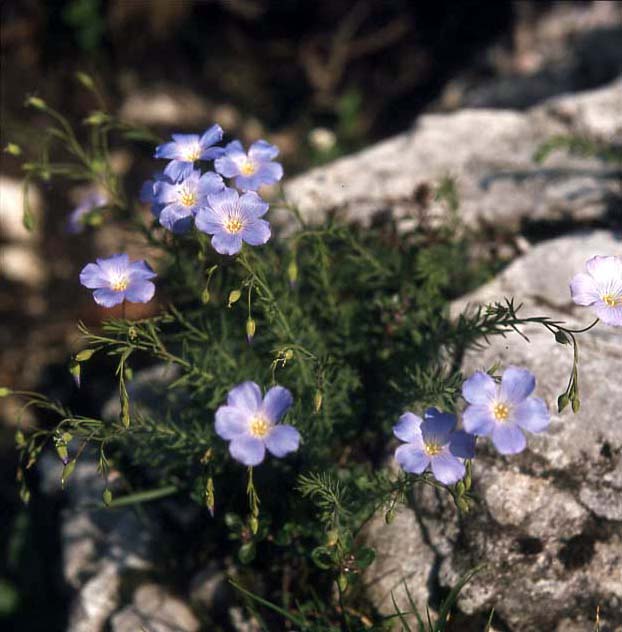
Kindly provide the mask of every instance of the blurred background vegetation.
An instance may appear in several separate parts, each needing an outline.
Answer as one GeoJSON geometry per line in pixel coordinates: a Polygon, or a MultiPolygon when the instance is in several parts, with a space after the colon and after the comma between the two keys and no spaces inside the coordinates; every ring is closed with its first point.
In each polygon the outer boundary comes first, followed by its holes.
{"type": "MultiPolygon", "coordinates": [[[[165,137],[172,131],[200,131],[215,121],[247,143],[262,136],[279,145],[288,175],[322,163],[410,127],[423,109],[450,110],[469,103],[468,88],[498,77],[523,76],[541,72],[548,46],[560,47],[564,29],[547,33],[544,47],[537,34],[539,21],[562,4],[580,7],[591,3],[485,1],[335,0],[4,0],[1,5],[1,142],[34,148],[46,121],[39,112],[22,108],[25,95],[39,95],[77,125],[97,105],[73,78],[78,70],[94,75],[110,110],[165,137]]],[[[31,236],[21,230],[20,168],[22,158],[2,154],[0,289],[0,386],[38,388],[86,411],[96,410],[108,393],[108,382],[101,383],[101,395],[82,402],[65,369],[68,356],[77,343],[75,321],[97,322],[102,317],[76,283],[77,270],[96,253],[116,251],[126,237],[112,227],[68,240],[64,224],[80,190],[52,180],[34,194],[38,225],[31,236]]],[[[0,413],[0,546],[0,620],[13,630],[63,630],[67,591],[63,585],[59,562],[58,505],[34,492],[29,511],[20,508],[16,487],[13,442],[16,411],[3,401],[0,413]]],[[[132,194],[154,169],[149,145],[113,148],[116,167],[126,178],[132,194]]],[[[605,80],[606,64],[597,72],[574,73],[573,88],[587,88],[605,80]]],[[[510,105],[527,108],[534,100],[528,95],[510,105]]]]}

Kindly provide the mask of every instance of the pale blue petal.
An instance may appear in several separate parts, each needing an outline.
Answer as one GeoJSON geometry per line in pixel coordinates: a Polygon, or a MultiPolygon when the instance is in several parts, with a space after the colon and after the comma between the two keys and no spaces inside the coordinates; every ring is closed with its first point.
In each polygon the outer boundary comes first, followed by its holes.
{"type": "Polygon", "coordinates": [[[211,146],[221,141],[223,136],[223,130],[221,126],[217,124],[214,124],[204,132],[199,141],[201,148],[206,148],[211,146]]]}
{"type": "Polygon", "coordinates": [[[204,197],[212,193],[216,193],[222,190],[225,186],[221,177],[217,174],[211,171],[203,174],[200,178],[198,182],[197,190],[200,196],[204,197]]]}
{"type": "Polygon", "coordinates": [[[214,167],[216,171],[225,177],[230,178],[237,176],[240,172],[239,167],[235,161],[228,155],[224,155],[216,159],[214,163],[214,167]]]}
{"type": "Polygon", "coordinates": [[[209,194],[208,197],[208,206],[218,213],[226,216],[238,209],[239,196],[238,192],[234,189],[230,187],[224,187],[223,189],[209,194]]]}
{"type": "Polygon", "coordinates": [[[259,464],[264,460],[265,454],[265,445],[262,440],[248,435],[243,435],[233,438],[229,446],[230,453],[233,458],[247,466],[255,466],[259,464]]]}
{"type": "Polygon", "coordinates": [[[466,408],[463,414],[462,420],[464,428],[468,433],[483,436],[489,435],[493,430],[496,423],[491,412],[489,405],[473,405],[466,408]]]}
{"type": "Polygon", "coordinates": [[[417,442],[423,449],[423,442],[420,427],[423,420],[418,416],[409,411],[403,413],[400,417],[397,424],[393,428],[393,432],[396,437],[404,442],[413,443],[417,442]]]}
{"type": "Polygon", "coordinates": [[[530,397],[515,407],[513,413],[513,418],[514,422],[524,429],[534,433],[538,433],[547,429],[550,421],[550,414],[547,405],[543,399],[534,397],[530,397]]]}
{"type": "Polygon", "coordinates": [[[444,413],[435,408],[428,408],[425,412],[423,421],[420,428],[425,443],[433,443],[439,445],[446,445],[449,441],[450,434],[453,430],[458,422],[454,414],[444,413]]]}
{"type": "Polygon", "coordinates": [[[157,275],[153,270],[148,263],[143,260],[139,260],[131,263],[129,269],[130,267],[130,279],[143,279],[148,280],[156,277],[157,275]]]}
{"type": "Polygon", "coordinates": [[[596,302],[601,298],[596,282],[590,275],[583,273],[579,273],[574,276],[570,283],[570,290],[572,299],[577,305],[589,306],[596,302]]]}
{"type": "Polygon", "coordinates": [[[465,473],[465,468],[464,464],[451,454],[445,452],[431,458],[431,468],[435,478],[440,482],[446,485],[454,484],[464,477],[465,473]]]}
{"type": "Polygon", "coordinates": [[[230,440],[239,435],[247,433],[250,419],[248,411],[239,407],[226,405],[228,406],[221,406],[217,409],[215,417],[215,429],[217,434],[223,439],[230,440]]]}
{"type": "Polygon", "coordinates": [[[430,462],[430,458],[424,451],[409,443],[401,445],[397,448],[394,455],[397,462],[406,472],[419,474],[423,472],[430,462]]]}
{"type": "Polygon", "coordinates": [[[82,270],[80,274],[80,283],[84,286],[91,289],[107,287],[109,283],[107,278],[104,274],[99,265],[92,263],[88,263],[82,270]]]}
{"type": "Polygon", "coordinates": [[[485,372],[477,371],[463,383],[462,392],[464,399],[471,404],[477,404],[482,405],[490,403],[496,397],[497,391],[497,385],[493,378],[485,372]]]}
{"type": "Polygon", "coordinates": [[[455,431],[450,436],[449,450],[454,456],[467,459],[472,459],[475,455],[475,438],[473,435],[463,431],[455,431]]]}
{"type": "Polygon", "coordinates": [[[263,400],[261,408],[263,415],[270,421],[274,423],[278,422],[293,404],[293,398],[291,392],[287,389],[281,386],[275,386],[268,390],[263,400]]]}
{"type": "Polygon", "coordinates": [[[295,428],[289,425],[280,424],[273,427],[265,439],[265,444],[268,450],[276,457],[282,457],[287,454],[298,450],[300,439],[300,434],[295,428]]]}
{"type": "Polygon", "coordinates": [[[521,402],[529,396],[535,388],[536,381],[534,375],[527,370],[518,367],[510,366],[503,373],[500,390],[503,400],[515,405],[521,402]]]}
{"type": "Polygon", "coordinates": [[[503,423],[505,424],[497,424],[493,430],[492,435],[492,441],[497,450],[502,454],[516,454],[522,452],[526,446],[526,440],[524,434],[518,426],[513,424],[503,423]]]}
{"type": "Polygon", "coordinates": [[[264,215],[269,210],[269,204],[262,199],[256,192],[247,192],[240,196],[239,203],[240,208],[246,217],[258,218],[264,215]]]}
{"type": "Polygon", "coordinates": [[[224,255],[233,255],[238,253],[242,247],[242,238],[240,234],[231,234],[225,231],[222,231],[217,233],[213,236],[211,241],[212,245],[217,252],[224,255]]]}
{"type": "Polygon", "coordinates": [[[123,302],[125,298],[125,292],[119,292],[106,288],[102,288],[94,290],[93,296],[96,303],[107,308],[113,307],[123,302]]]}
{"type": "Polygon", "coordinates": [[[240,237],[247,243],[254,246],[258,246],[267,243],[271,236],[271,230],[270,225],[267,221],[260,219],[259,219],[246,223],[240,233],[240,237]]]}
{"type": "Polygon", "coordinates": [[[257,171],[257,173],[263,184],[267,185],[269,184],[273,184],[281,180],[283,176],[283,166],[279,163],[271,162],[262,164],[257,171]]]}
{"type": "Polygon", "coordinates": [[[127,301],[135,303],[147,303],[153,298],[155,291],[155,286],[151,281],[140,280],[130,283],[130,284],[125,291],[125,297],[127,301]]]}
{"type": "Polygon", "coordinates": [[[596,314],[604,324],[617,327],[622,326],[622,305],[620,305],[613,307],[607,305],[600,300],[598,305],[597,303],[595,307],[596,314]]]}
{"type": "Polygon", "coordinates": [[[228,393],[227,404],[241,409],[248,412],[251,415],[258,411],[262,403],[262,398],[261,391],[258,385],[251,381],[246,381],[236,386],[228,393]]]}
{"type": "Polygon", "coordinates": [[[251,145],[248,153],[251,158],[260,162],[267,162],[275,158],[279,153],[278,147],[263,140],[258,140],[251,145]]]}

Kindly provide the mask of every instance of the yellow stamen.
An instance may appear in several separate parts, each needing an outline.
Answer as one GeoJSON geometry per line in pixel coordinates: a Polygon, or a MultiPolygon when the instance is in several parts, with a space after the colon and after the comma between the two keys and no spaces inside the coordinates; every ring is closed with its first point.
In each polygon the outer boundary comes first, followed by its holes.
{"type": "Polygon", "coordinates": [[[185,158],[187,162],[193,162],[199,159],[201,153],[200,148],[197,146],[192,148],[188,149],[185,155],[185,158]]]}
{"type": "Polygon", "coordinates": [[[245,176],[250,176],[254,174],[256,170],[256,166],[255,166],[254,162],[247,158],[241,163],[240,168],[240,172],[245,176]]]}
{"type": "Polygon", "coordinates": [[[427,455],[430,456],[435,456],[439,454],[442,450],[442,446],[438,444],[434,443],[426,443],[424,449],[427,455]]]}
{"type": "Polygon", "coordinates": [[[250,434],[255,437],[259,438],[263,438],[268,433],[270,426],[269,422],[262,417],[258,416],[252,419],[250,423],[250,434]]]}
{"type": "Polygon", "coordinates": [[[115,291],[122,291],[126,290],[129,284],[129,279],[126,277],[117,277],[111,284],[111,289],[115,291]]]}
{"type": "Polygon", "coordinates": [[[242,230],[244,224],[242,220],[238,217],[233,216],[227,219],[224,224],[224,227],[226,231],[232,234],[236,234],[242,230]]]}
{"type": "Polygon", "coordinates": [[[196,194],[189,191],[185,190],[181,192],[180,199],[181,204],[187,207],[190,207],[196,204],[197,198],[196,194]]]}
{"type": "Polygon", "coordinates": [[[496,403],[493,408],[493,414],[496,420],[501,421],[506,421],[509,417],[510,413],[510,409],[508,405],[501,403],[496,403]]]}
{"type": "Polygon", "coordinates": [[[609,307],[615,307],[618,305],[622,305],[622,296],[616,296],[612,294],[607,294],[602,297],[603,302],[609,307]]]}

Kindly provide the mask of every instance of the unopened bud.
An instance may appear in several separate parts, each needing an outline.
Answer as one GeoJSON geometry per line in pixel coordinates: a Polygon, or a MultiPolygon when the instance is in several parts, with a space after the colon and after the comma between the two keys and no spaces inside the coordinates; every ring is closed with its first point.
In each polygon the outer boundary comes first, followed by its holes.
{"type": "Polygon", "coordinates": [[[56,450],[59,457],[63,464],[67,464],[69,460],[67,447],[65,443],[58,443],[60,444],[56,445],[56,450]]]}
{"type": "Polygon", "coordinates": [[[28,106],[33,107],[37,109],[44,110],[47,108],[47,105],[41,98],[32,96],[26,99],[25,105],[28,106]]]}
{"type": "Polygon", "coordinates": [[[317,390],[314,396],[314,409],[317,414],[321,409],[323,400],[323,396],[321,391],[317,390]]]}
{"type": "Polygon", "coordinates": [[[392,508],[386,512],[385,515],[385,523],[388,525],[392,523],[394,521],[395,517],[395,510],[396,509],[392,508]]]}
{"type": "Polygon", "coordinates": [[[215,506],[215,499],[213,478],[209,477],[207,481],[205,492],[205,503],[212,517],[214,516],[215,506]]]}
{"type": "Polygon", "coordinates": [[[464,482],[461,479],[456,485],[456,492],[458,496],[463,496],[466,490],[464,482]]]}
{"type": "Polygon", "coordinates": [[[568,344],[571,342],[569,337],[566,333],[561,330],[558,330],[555,334],[555,339],[558,343],[563,344],[568,344]]]}
{"type": "Polygon", "coordinates": [[[293,359],[294,355],[294,353],[292,349],[288,349],[285,351],[284,358],[286,361],[290,361],[293,359]]]}
{"type": "Polygon", "coordinates": [[[21,430],[17,430],[15,434],[15,442],[18,447],[24,446],[25,442],[25,438],[23,433],[21,430]]]}
{"type": "Polygon", "coordinates": [[[106,488],[103,493],[102,495],[102,499],[105,505],[109,507],[112,502],[112,493],[110,489],[106,488]]]}
{"type": "Polygon", "coordinates": [[[240,299],[241,295],[241,291],[237,289],[232,291],[231,291],[228,298],[228,306],[229,308],[240,299]]]}
{"type": "Polygon", "coordinates": [[[289,264],[287,270],[288,277],[290,285],[294,286],[298,279],[298,268],[296,260],[292,260],[289,264]]]}
{"type": "Polygon", "coordinates": [[[63,469],[61,476],[61,487],[64,489],[66,482],[73,472],[75,468],[76,464],[75,459],[66,463],[63,469]]]}
{"type": "Polygon", "coordinates": [[[326,545],[331,547],[336,545],[339,539],[339,533],[337,529],[332,529],[327,532],[326,537],[326,545]]]}
{"type": "Polygon", "coordinates": [[[18,156],[21,155],[22,151],[21,147],[14,143],[8,143],[4,150],[7,153],[14,156],[18,156]]]}
{"type": "Polygon", "coordinates": [[[337,582],[340,592],[345,592],[348,586],[348,581],[347,577],[345,573],[341,573],[337,578],[337,582]]]}
{"type": "Polygon", "coordinates": [[[247,321],[246,322],[246,332],[247,340],[249,344],[251,343],[254,337],[256,329],[256,325],[255,320],[249,317],[247,321]]]}
{"type": "Polygon", "coordinates": [[[572,398],[571,403],[572,410],[575,414],[579,412],[580,406],[580,401],[579,396],[575,394],[572,398]]]}
{"type": "Polygon", "coordinates": [[[566,408],[570,401],[568,395],[565,393],[558,397],[557,404],[558,402],[558,412],[560,413],[566,408]]]}
{"type": "Polygon", "coordinates": [[[75,359],[78,362],[88,361],[92,356],[95,352],[95,349],[84,349],[76,354],[75,359]]]}
{"type": "Polygon", "coordinates": [[[3,398],[8,396],[12,394],[12,390],[7,387],[0,387],[0,398],[3,398]]]}
{"type": "Polygon", "coordinates": [[[259,526],[259,522],[257,518],[258,517],[252,516],[249,519],[249,528],[253,535],[257,533],[259,526]]]}
{"type": "Polygon", "coordinates": [[[99,111],[95,111],[90,114],[85,120],[84,118],[84,123],[88,125],[95,126],[101,125],[109,121],[110,117],[104,113],[99,111]]]}
{"type": "Polygon", "coordinates": [[[69,371],[73,377],[77,387],[79,388],[81,384],[81,371],[79,362],[74,360],[70,362],[69,371]]]}
{"type": "Polygon", "coordinates": [[[203,291],[201,295],[201,301],[204,305],[209,303],[210,299],[210,293],[208,288],[206,287],[203,291]]]}
{"type": "Polygon", "coordinates": [[[76,72],[76,77],[79,82],[85,87],[89,89],[94,89],[94,81],[91,76],[83,72],[76,72]]]}

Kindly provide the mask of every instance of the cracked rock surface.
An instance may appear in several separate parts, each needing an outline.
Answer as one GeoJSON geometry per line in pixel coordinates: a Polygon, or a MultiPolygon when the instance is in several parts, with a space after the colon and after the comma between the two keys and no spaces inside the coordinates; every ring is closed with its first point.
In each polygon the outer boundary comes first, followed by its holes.
{"type": "MultiPolygon", "coordinates": [[[[558,394],[564,390],[573,361],[570,348],[556,343],[550,332],[538,325],[522,328],[530,343],[516,335],[491,339],[491,346],[467,353],[462,366],[465,374],[497,364],[502,368],[510,364],[526,367],[537,375],[537,394],[550,404],[552,415],[549,432],[528,436],[528,449],[519,455],[506,457],[497,454],[488,440],[479,438],[473,483],[479,502],[468,517],[458,517],[454,506],[428,490],[417,490],[410,509],[403,509],[395,523],[385,527],[380,516],[367,535],[377,550],[375,577],[369,588],[371,597],[388,613],[392,612],[390,593],[404,579],[416,590],[413,594],[421,609],[439,588],[451,588],[462,574],[483,562],[488,566],[462,591],[458,604],[463,613],[472,615],[489,612],[492,607],[511,632],[593,630],[596,608],[600,603],[603,629],[618,630],[622,623],[622,424],[619,413],[622,408],[622,335],[618,329],[600,325],[580,337],[580,380],[581,410],[575,415],[568,409],[557,415],[555,404],[558,394]]],[[[582,270],[585,260],[596,254],[622,254],[622,239],[609,231],[579,232],[540,243],[505,269],[496,279],[453,305],[456,314],[470,304],[485,304],[513,296],[523,304],[522,315],[545,315],[580,327],[594,320],[588,308],[579,308],[570,302],[568,284],[573,274],[582,270]]]]}
{"type": "Polygon", "coordinates": [[[598,159],[571,157],[565,152],[554,152],[542,166],[532,160],[536,149],[556,135],[575,135],[618,143],[622,137],[622,78],[613,83],[597,90],[553,98],[524,112],[507,109],[465,109],[449,114],[430,114],[420,117],[413,129],[357,153],[306,173],[289,181],[285,187],[289,202],[297,206],[305,219],[312,222],[330,213],[337,213],[348,219],[365,224],[389,209],[396,217],[408,217],[414,214],[416,193],[422,185],[432,184],[449,175],[456,179],[461,218],[468,226],[490,225],[516,231],[524,222],[543,221],[601,221],[620,216],[620,168],[604,167],[598,159]]]}

